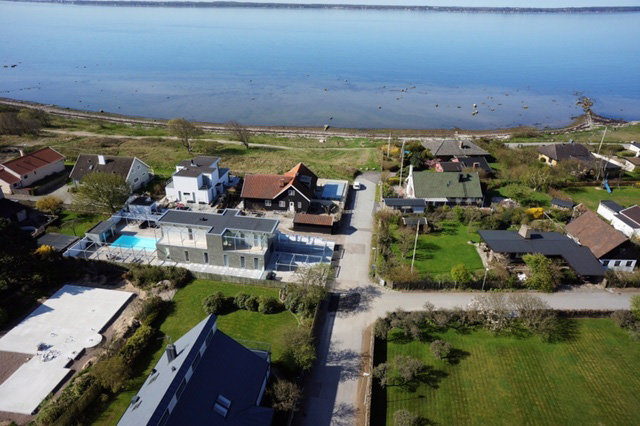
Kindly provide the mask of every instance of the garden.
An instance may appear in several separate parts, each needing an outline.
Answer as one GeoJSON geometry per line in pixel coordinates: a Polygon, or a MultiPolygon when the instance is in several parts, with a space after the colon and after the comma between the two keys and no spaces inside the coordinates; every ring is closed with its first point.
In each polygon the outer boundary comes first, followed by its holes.
{"type": "Polygon", "coordinates": [[[371,424],[382,425],[457,424],[549,424],[636,424],[640,422],[639,397],[640,376],[629,373],[640,369],[639,318],[632,319],[629,311],[617,311],[609,318],[564,318],[555,316],[534,299],[514,301],[519,306],[520,318],[507,318],[511,301],[503,296],[501,302],[491,301],[471,312],[426,310],[419,313],[395,312],[376,324],[376,340],[371,424]]]}

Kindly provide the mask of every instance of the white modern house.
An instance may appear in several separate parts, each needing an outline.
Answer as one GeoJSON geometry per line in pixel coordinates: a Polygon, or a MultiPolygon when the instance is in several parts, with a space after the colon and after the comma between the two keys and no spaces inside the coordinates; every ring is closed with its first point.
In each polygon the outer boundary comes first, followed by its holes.
{"type": "Polygon", "coordinates": [[[176,167],[176,171],[168,182],[165,188],[166,196],[169,201],[205,204],[211,204],[224,192],[229,183],[229,168],[219,168],[220,158],[208,156],[199,156],[190,160],[186,160],[180,163],[176,167]]]}
{"type": "Polygon", "coordinates": [[[596,212],[604,218],[609,221],[614,228],[622,232],[626,236],[630,238],[636,237],[640,237],[640,206],[636,205],[626,208],[624,208],[618,204],[612,201],[601,201],[596,212]]]}

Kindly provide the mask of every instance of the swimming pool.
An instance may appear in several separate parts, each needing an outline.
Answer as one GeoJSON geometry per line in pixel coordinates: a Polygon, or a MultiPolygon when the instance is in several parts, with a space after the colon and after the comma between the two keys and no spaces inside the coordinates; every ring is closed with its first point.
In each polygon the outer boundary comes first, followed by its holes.
{"type": "Polygon", "coordinates": [[[122,235],[111,244],[112,247],[134,248],[138,250],[143,249],[143,250],[152,251],[156,249],[156,239],[152,238],[148,238],[129,235],[122,235]]]}

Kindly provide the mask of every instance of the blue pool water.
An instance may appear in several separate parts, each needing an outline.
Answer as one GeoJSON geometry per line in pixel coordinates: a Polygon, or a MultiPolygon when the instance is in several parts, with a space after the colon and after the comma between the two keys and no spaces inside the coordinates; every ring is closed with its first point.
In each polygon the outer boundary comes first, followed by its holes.
{"type": "Polygon", "coordinates": [[[156,249],[156,241],[154,238],[150,238],[140,237],[127,235],[123,235],[113,242],[111,246],[114,247],[133,248],[138,250],[143,249],[143,250],[152,251],[156,249]]]}
{"type": "MultiPolygon", "coordinates": [[[[60,4],[0,2],[0,96],[80,108],[160,118],[182,117],[203,121],[226,122],[231,120],[258,125],[330,125],[334,127],[466,128],[485,129],[520,125],[553,126],[567,124],[581,112],[575,101],[582,94],[593,98],[596,113],[629,120],[640,119],[640,13],[555,14],[266,9],[234,8],[109,7],[60,4]],[[472,115],[474,103],[480,113],[472,115]]],[[[601,0],[565,0],[571,5],[620,3],[601,0]]]]}

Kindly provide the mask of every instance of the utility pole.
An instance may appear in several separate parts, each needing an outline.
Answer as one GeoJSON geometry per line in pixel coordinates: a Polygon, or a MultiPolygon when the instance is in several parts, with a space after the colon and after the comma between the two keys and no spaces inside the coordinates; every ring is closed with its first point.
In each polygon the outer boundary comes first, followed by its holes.
{"type": "Polygon", "coordinates": [[[485,285],[486,280],[489,269],[485,267],[485,272],[482,284],[482,291],[484,291],[485,285]]]}
{"type": "Polygon", "coordinates": [[[401,188],[402,186],[403,167],[404,163],[404,150],[405,142],[404,139],[402,144],[401,151],[401,155],[400,174],[400,179],[399,184],[401,188]]]}
{"type": "Polygon", "coordinates": [[[415,259],[417,245],[418,235],[420,227],[420,219],[416,225],[416,231],[414,243],[414,247],[412,259],[411,268],[411,272],[413,272],[415,259]]]}
{"type": "Polygon", "coordinates": [[[389,133],[388,141],[387,158],[391,157],[390,156],[390,145],[391,137],[389,133]]]}
{"type": "MultiPolygon", "coordinates": [[[[598,149],[598,154],[600,157],[600,153],[603,142],[607,131],[607,127],[605,127],[598,149]]],[[[596,181],[599,180],[600,175],[602,167],[602,158],[599,158],[599,163],[597,172],[596,181]]]]}

